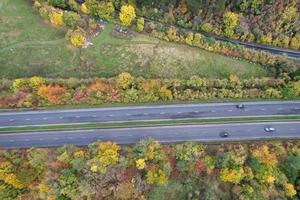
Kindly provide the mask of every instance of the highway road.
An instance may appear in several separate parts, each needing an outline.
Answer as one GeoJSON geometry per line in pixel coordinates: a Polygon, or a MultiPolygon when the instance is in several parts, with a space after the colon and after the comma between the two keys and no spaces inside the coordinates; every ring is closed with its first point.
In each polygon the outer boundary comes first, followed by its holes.
{"type": "Polygon", "coordinates": [[[290,101],[286,102],[252,102],[244,103],[245,107],[244,109],[236,109],[236,103],[220,103],[198,104],[163,105],[155,106],[123,107],[85,109],[65,110],[43,111],[15,112],[4,112],[0,113],[0,127],[8,127],[45,125],[74,124],[79,124],[103,122],[127,122],[148,121],[159,120],[192,119],[226,118],[252,117],[263,116],[277,116],[300,115],[300,101],[290,101]]]}
{"type": "Polygon", "coordinates": [[[300,122],[276,122],[271,123],[257,123],[235,124],[202,125],[176,126],[151,127],[137,128],[102,129],[89,130],[71,131],[49,132],[16,133],[4,134],[0,134],[0,148],[17,148],[40,147],[51,147],[60,146],[65,144],[84,145],[97,141],[113,141],[120,144],[126,144],[135,143],[143,139],[150,138],[157,140],[163,143],[168,142],[196,141],[203,142],[215,142],[253,140],[274,139],[300,139],[300,122]],[[276,130],[272,133],[268,133],[264,131],[265,126],[273,126],[276,130]],[[229,138],[222,138],[218,135],[223,131],[229,132],[229,138]]]}

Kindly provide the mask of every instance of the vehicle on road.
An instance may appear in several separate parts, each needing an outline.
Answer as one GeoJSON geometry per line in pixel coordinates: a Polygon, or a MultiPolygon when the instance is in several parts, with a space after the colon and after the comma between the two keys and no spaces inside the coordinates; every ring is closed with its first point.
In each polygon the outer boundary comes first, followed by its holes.
{"type": "Polygon", "coordinates": [[[229,136],[229,133],[225,131],[222,131],[219,135],[221,136],[219,137],[226,138],[229,136]]]}
{"type": "Polygon", "coordinates": [[[275,128],[270,126],[267,126],[264,128],[265,132],[275,132],[276,129],[275,128]]]}
{"type": "Polygon", "coordinates": [[[243,104],[240,104],[236,105],[236,108],[239,109],[244,109],[245,107],[245,105],[243,104]]]}

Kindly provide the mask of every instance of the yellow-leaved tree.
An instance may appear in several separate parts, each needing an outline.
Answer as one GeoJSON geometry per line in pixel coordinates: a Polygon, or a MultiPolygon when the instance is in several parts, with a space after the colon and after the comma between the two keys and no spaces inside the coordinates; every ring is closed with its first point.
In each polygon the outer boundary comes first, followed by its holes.
{"type": "Polygon", "coordinates": [[[136,165],[137,169],[141,170],[145,168],[146,165],[145,160],[146,159],[139,159],[137,160],[136,161],[136,165]]]}
{"type": "Polygon", "coordinates": [[[222,169],[220,173],[220,178],[222,181],[236,184],[240,183],[241,181],[244,177],[244,172],[243,168],[234,169],[230,169],[226,168],[224,169],[222,169]]]}
{"type": "Polygon", "coordinates": [[[96,169],[95,168],[92,164],[91,171],[95,171],[100,170],[98,171],[101,173],[106,173],[107,168],[111,166],[113,166],[117,164],[119,160],[119,156],[120,146],[117,145],[117,144],[110,142],[102,142],[104,143],[100,143],[98,147],[99,159],[98,165],[96,169]]]}
{"type": "Polygon", "coordinates": [[[83,30],[79,29],[75,29],[77,30],[71,31],[72,32],[68,35],[70,35],[70,40],[71,44],[75,46],[76,47],[82,47],[84,44],[86,40],[85,34],[83,30]]]}
{"type": "Polygon", "coordinates": [[[137,20],[136,29],[138,32],[142,32],[144,29],[144,18],[140,18],[137,20]]]}
{"type": "Polygon", "coordinates": [[[285,184],[284,185],[284,189],[286,196],[290,197],[294,197],[297,193],[297,192],[293,184],[287,183],[285,184]]]}
{"type": "Polygon", "coordinates": [[[31,78],[29,84],[30,88],[34,91],[36,91],[47,82],[46,81],[44,78],[35,76],[31,78]]]}
{"type": "Polygon", "coordinates": [[[7,184],[12,186],[13,187],[17,189],[21,189],[25,187],[24,186],[21,181],[17,178],[16,174],[13,173],[13,166],[10,162],[6,161],[2,161],[0,164],[0,180],[7,184]]]}
{"type": "Polygon", "coordinates": [[[85,14],[89,14],[89,8],[88,8],[86,3],[83,3],[81,6],[81,11],[85,14]]]}
{"type": "Polygon", "coordinates": [[[124,89],[128,89],[129,88],[133,85],[134,81],[134,78],[130,73],[124,72],[120,74],[119,74],[117,78],[116,77],[116,81],[118,88],[124,89]]]}
{"type": "Polygon", "coordinates": [[[49,13],[50,22],[53,24],[60,26],[64,25],[63,18],[63,12],[57,9],[55,10],[51,10],[50,15],[49,13]]]}
{"type": "Polygon", "coordinates": [[[133,6],[129,5],[123,5],[121,8],[121,12],[119,16],[119,17],[121,24],[121,25],[129,27],[132,23],[136,16],[135,9],[133,6]]]}
{"type": "Polygon", "coordinates": [[[224,31],[224,35],[227,37],[232,38],[234,37],[234,30],[235,28],[238,24],[239,20],[239,16],[236,14],[232,12],[226,12],[223,17],[223,22],[225,27],[224,31]]]}

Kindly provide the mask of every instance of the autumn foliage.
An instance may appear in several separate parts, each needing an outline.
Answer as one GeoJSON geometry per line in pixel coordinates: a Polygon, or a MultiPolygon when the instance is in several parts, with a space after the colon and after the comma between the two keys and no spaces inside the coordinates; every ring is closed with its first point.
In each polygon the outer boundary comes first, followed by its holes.
{"type": "Polygon", "coordinates": [[[186,199],[190,197],[196,199],[209,196],[216,197],[221,194],[224,198],[245,199],[297,199],[299,195],[299,168],[300,155],[299,142],[281,142],[245,144],[213,144],[205,145],[193,142],[163,145],[156,141],[150,140],[145,140],[133,145],[121,146],[112,142],[97,142],[84,147],[78,147],[71,145],[66,145],[58,148],[44,149],[35,148],[18,150],[0,150],[0,199],[59,199],[63,197],[69,199],[126,199],[130,200],[163,199],[186,199]]]}
{"type": "Polygon", "coordinates": [[[135,18],[136,16],[135,12],[135,8],[133,6],[129,5],[124,5],[121,7],[121,11],[119,17],[120,21],[123,26],[129,26],[127,27],[131,26],[132,22],[135,18]]]}
{"type": "Polygon", "coordinates": [[[47,103],[55,105],[65,104],[67,102],[68,94],[67,90],[64,88],[60,86],[43,86],[38,89],[38,94],[42,99],[46,100],[47,103]]]}
{"type": "Polygon", "coordinates": [[[74,78],[70,79],[46,79],[39,77],[33,77],[29,79],[17,79],[13,81],[0,81],[3,86],[0,96],[0,108],[17,107],[31,107],[53,105],[63,105],[86,104],[98,105],[106,103],[130,103],[153,102],[161,101],[166,102],[174,100],[180,101],[199,100],[229,99],[241,99],[245,98],[249,99],[253,98],[258,99],[293,99],[300,96],[300,85],[299,81],[293,81],[283,78],[241,79],[233,74],[226,79],[211,79],[201,78],[194,76],[187,80],[167,79],[169,80],[151,79],[142,79],[134,77],[129,73],[125,72],[112,79],[85,79],[79,80],[74,78]]]}

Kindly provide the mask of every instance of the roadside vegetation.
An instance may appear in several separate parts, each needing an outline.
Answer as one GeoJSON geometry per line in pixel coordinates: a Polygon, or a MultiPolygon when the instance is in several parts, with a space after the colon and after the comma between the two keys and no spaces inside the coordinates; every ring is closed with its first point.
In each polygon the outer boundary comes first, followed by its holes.
{"type": "Polygon", "coordinates": [[[73,78],[67,79],[46,79],[39,77],[33,77],[29,79],[17,79],[13,81],[5,80],[0,81],[0,108],[20,108],[25,107],[32,108],[60,105],[95,105],[110,104],[147,103],[181,101],[203,101],[221,99],[225,100],[230,99],[297,99],[300,95],[300,81],[292,81],[288,78],[261,78],[241,79],[237,76],[232,75],[226,79],[207,79],[194,76],[187,80],[183,79],[146,79],[133,76],[125,71],[114,78],[106,79],[77,79],[73,78]]]}
{"type": "Polygon", "coordinates": [[[140,200],[144,199],[157,200],[198,199],[209,200],[215,199],[234,200],[242,199],[246,200],[259,199],[298,199],[300,192],[299,188],[300,166],[300,145],[298,141],[246,143],[211,144],[207,145],[191,142],[177,144],[165,145],[149,140],[145,140],[131,146],[122,146],[109,142],[99,142],[91,144],[85,148],[68,145],[58,148],[37,148],[14,150],[0,150],[0,199],[36,199],[47,200],[62,199],[66,200],[93,199],[140,200]]]}

